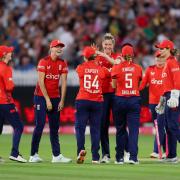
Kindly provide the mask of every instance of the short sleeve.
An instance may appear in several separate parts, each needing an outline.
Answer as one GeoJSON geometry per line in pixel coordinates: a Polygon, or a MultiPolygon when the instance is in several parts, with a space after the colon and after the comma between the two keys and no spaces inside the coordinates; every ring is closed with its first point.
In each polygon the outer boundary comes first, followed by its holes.
{"type": "Polygon", "coordinates": [[[42,58],[39,62],[37,67],[37,71],[41,72],[45,72],[46,74],[47,66],[47,62],[43,59],[42,58]]]}
{"type": "Polygon", "coordinates": [[[62,67],[62,74],[67,74],[68,72],[68,66],[66,61],[64,61],[62,67]]]}
{"type": "Polygon", "coordinates": [[[79,77],[83,76],[82,65],[78,65],[76,69],[77,74],[78,72],[79,77]]]}
{"type": "Polygon", "coordinates": [[[2,77],[3,77],[4,82],[6,91],[12,91],[14,87],[14,83],[12,77],[12,68],[10,67],[6,67],[6,68],[4,72],[2,77]]]}

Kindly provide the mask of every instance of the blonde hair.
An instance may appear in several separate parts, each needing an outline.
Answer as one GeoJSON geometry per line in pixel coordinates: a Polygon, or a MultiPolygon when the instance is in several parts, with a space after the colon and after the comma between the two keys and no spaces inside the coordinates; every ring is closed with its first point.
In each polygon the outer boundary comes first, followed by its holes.
{"type": "Polygon", "coordinates": [[[112,40],[114,46],[115,43],[115,39],[114,36],[110,33],[106,33],[103,37],[103,40],[102,41],[108,40],[112,40]]]}

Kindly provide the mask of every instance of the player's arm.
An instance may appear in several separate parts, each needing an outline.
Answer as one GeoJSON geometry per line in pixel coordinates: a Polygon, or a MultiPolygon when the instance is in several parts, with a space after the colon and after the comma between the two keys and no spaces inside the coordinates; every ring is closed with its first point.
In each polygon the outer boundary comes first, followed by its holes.
{"type": "Polygon", "coordinates": [[[66,93],[67,87],[67,73],[63,73],[61,76],[61,98],[58,108],[59,112],[60,111],[63,109],[65,100],[66,93]]]}
{"type": "Polygon", "coordinates": [[[50,111],[52,110],[52,104],[50,100],[50,98],[47,92],[44,81],[45,79],[45,72],[38,71],[38,82],[42,93],[46,101],[46,105],[49,112],[50,111]]]}
{"type": "Polygon", "coordinates": [[[171,75],[172,79],[171,79],[173,83],[174,81],[174,87],[171,91],[170,98],[167,102],[167,105],[171,108],[175,108],[179,106],[180,89],[180,82],[179,78],[180,74],[180,69],[179,64],[176,63],[178,62],[169,61],[167,64],[167,68],[169,72],[170,72],[172,76],[171,75]]]}
{"type": "Polygon", "coordinates": [[[149,82],[149,68],[148,68],[145,73],[144,77],[143,77],[141,82],[139,88],[140,91],[144,89],[149,82]]]}
{"type": "Polygon", "coordinates": [[[117,80],[116,80],[118,72],[118,65],[113,67],[111,72],[112,82],[112,87],[115,88],[116,88],[117,84],[117,80]]]}
{"type": "Polygon", "coordinates": [[[112,87],[115,88],[116,88],[116,79],[112,79],[112,87]]]}
{"type": "Polygon", "coordinates": [[[114,59],[109,56],[106,54],[100,51],[96,51],[96,54],[103,57],[113,65],[115,64],[115,63],[114,59]]]}
{"type": "Polygon", "coordinates": [[[68,68],[67,63],[68,62],[64,61],[63,70],[62,68],[61,77],[61,98],[60,102],[58,106],[58,111],[61,111],[64,107],[65,98],[66,94],[67,84],[67,78],[68,68]]]}
{"type": "Polygon", "coordinates": [[[171,71],[173,75],[172,78],[173,76],[173,80],[172,80],[174,83],[174,89],[176,89],[180,90],[179,88],[180,84],[180,77],[179,79],[180,75],[180,66],[177,66],[177,65],[173,67],[172,66],[171,71]]]}
{"type": "Polygon", "coordinates": [[[12,91],[14,88],[14,83],[12,79],[12,70],[10,67],[8,68],[3,72],[2,71],[2,76],[5,86],[5,90],[8,91],[12,91]]]}

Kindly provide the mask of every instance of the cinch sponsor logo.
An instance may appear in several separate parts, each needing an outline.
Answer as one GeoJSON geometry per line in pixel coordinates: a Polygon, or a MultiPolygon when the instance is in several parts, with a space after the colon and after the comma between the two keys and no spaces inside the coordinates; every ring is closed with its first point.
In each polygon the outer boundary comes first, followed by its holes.
{"type": "Polygon", "coordinates": [[[162,80],[160,80],[152,79],[151,81],[151,85],[152,84],[162,85],[162,80]]]}
{"type": "Polygon", "coordinates": [[[47,74],[46,77],[46,79],[50,79],[57,80],[61,77],[60,76],[59,74],[55,75],[51,74],[47,74]]]}

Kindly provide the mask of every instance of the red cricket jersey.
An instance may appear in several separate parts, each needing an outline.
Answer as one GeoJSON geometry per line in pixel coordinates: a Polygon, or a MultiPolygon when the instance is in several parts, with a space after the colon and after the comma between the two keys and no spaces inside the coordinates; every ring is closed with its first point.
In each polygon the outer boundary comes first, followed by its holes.
{"type": "Polygon", "coordinates": [[[99,102],[103,101],[102,92],[102,78],[106,77],[105,76],[105,73],[102,67],[98,65],[97,64],[95,60],[90,61],[86,62],[85,62],[78,66],[76,70],[76,71],[78,74],[80,83],[80,87],[76,100],[84,100],[97,101],[99,102]]]}
{"type": "MultiPolygon", "coordinates": [[[[113,65],[107,60],[103,57],[101,56],[97,56],[96,59],[101,66],[105,68],[104,69],[106,72],[106,76],[103,78],[102,83],[102,91],[103,95],[105,93],[112,93],[114,92],[114,88],[112,88],[112,84],[111,71],[113,65]]],[[[119,55],[120,54],[112,53],[110,57],[114,59],[115,60],[119,55]]]]}
{"type": "Polygon", "coordinates": [[[6,63],[1,61],[0,64],[0,104],[9,104],[14,103],[14,101],[12,97],[12,92],[14,88],[14,83],[12,79],[12,68],[7,65],[6,63]]]}
{"type": "Polygon", "coordinates": [[[168,92],[174,89],[180,90],[180,64],[175,57],[171,56],[168,58],[167,58],[165,66],[163,70],[163,75],[162,73],[163,81],[164,89],[164,93],[168,92]]]}
{"type": "Polygon", "coordinates": [[[124,96],[128,97],[133,96],[139,96],[139,83],[142,77],[142,67],[137,64],[132,63],[134,62],[129,62],[125,61],[120,64],[116,65],[112,68],[112,72],[111,75],[113,79],[116,79],[116,93],[115,91],[116,96],[124,96]]]}
{"type": "Polygon", "coordinates": [[[140,86],[139,89],[140,90],[144,89],[147,86],[145,85],[149,85],[149,104],[158,104],[159,102],[160,96],[163,95],[163,87],[162,72],[164,67],[160,68],[155,65],[151,66],[149,66],[146,70],[145,74],[143,78],[140,86]]]}
{"type": "MultiPolygon", "coordinates": [[[[47,92],[49,97],[51,98],[55,98],[60,97],[59,86],[59,82],[61,74],[67,74],[68,72],[67,63],[63,60],[58,58],[57,60],[53,61],[50,56],[48,56],[40,60],[37,67],[37,71],[46,73],[45,74],[45,81],[44,81],[47,92]]],[[[43,95],[38,82],[37,83],[35,90],[34,95],[40,96],[44,96],[43,95]]]]}

